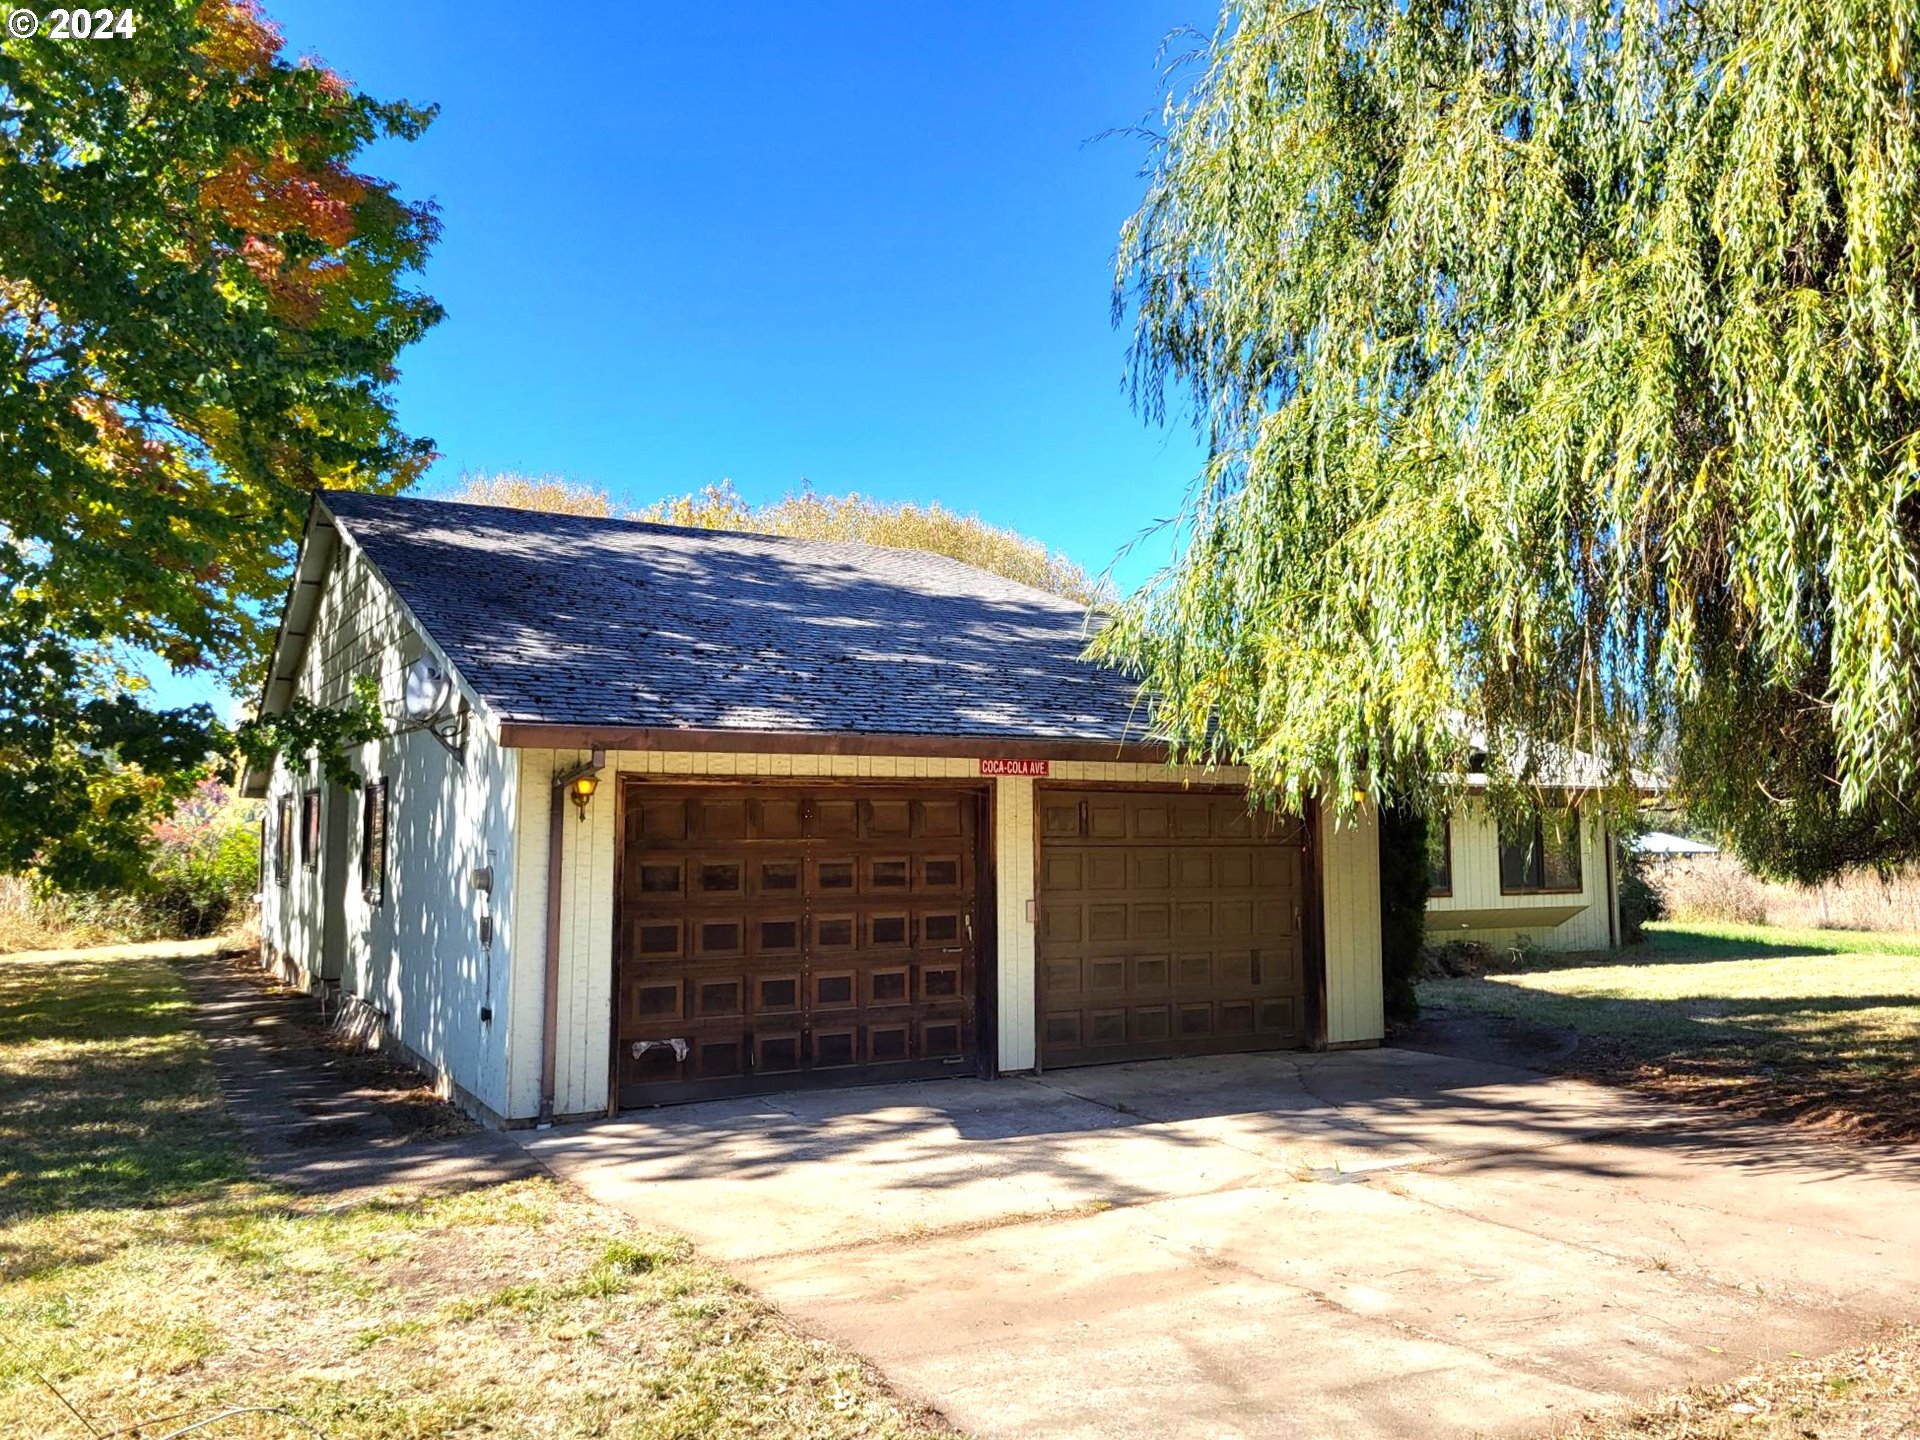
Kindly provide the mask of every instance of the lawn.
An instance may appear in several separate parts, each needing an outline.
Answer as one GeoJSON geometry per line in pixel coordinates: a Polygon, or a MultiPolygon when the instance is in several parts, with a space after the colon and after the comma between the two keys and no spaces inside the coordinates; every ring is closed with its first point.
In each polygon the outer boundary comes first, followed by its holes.
{"type": "Polygon", "coordinates": [[[803,1336],[674,1237],[641,1232],[562,1185],[545,1179],[433,1197],[392,1191],[344,1207],[298,1197],[251,1179],[175,975],[155,958],[66,963],[0,958],[0,1434],[54,1437],[133,1433],[156,1440],[224,1410],[237,1412],[194,1433],[224,1437],[637,1436],[921,1436],[947,1432],[895,1398],[857,1361],[803,1336]]]}
{"type": "MultiPolygon", "coordinates": [[[[1625,951],[1592,955],[1543,955],[1479,976],[1421,982],[1424,1036],[1478,1050],[1486,1038],[1519,1044],[1528,1062],[1743,1115],[1819,1126],[1839,1136],[1873,1140],[1920,1140],[1920,937],[1698,923],[1651,926],[1646,943],[1625,951]]],[[[1564,1440],[1879,1440],[1920,1435],[1920,1328],[1904,1327],[1839,1355],[1790,1361],[1732,1384],[1688,1392],[1636,1410],[1595,1416],[1561,1433],[1564,1440]]]]}
{"type": "Polygon", "coordinates": [[[1442,1021],[1450,1014],[1493,1017],[1520,1030],[1563,1032],[1576,1041],[1560,1068],[1750,1115],[1814,1124],[1872,1139],[1920,1139],[1920,937],[1696,923],[1651,926],[1647,942],[1631,950],[1599,955],[1536,955],[1517,967],[1474,977],[1426,981],[1420,987],[1421,1004],[1442,1021]]]}

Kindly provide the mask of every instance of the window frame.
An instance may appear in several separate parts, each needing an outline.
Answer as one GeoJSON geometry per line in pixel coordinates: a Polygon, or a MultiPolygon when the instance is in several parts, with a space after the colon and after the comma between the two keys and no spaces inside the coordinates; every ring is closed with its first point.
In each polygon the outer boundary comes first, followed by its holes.
{"type": "Polygon", "coordinates": [[[1439,821],[1441,833],[1440,850],[1444,860],[1445,885],[1435,884],[1430,854],[1428,868],[1429,898],[1453,898],[1453,853],[1450,816],[1442,816],[1439,821]]]}
{"type": "Polygon", "coordinates": [[[1539,877],[1537,882],[1517,886],[1509,883],[1505,858],[1509,846],[1506,828],[1496,822],[1496,862],[1501,896],[1564,895],[1583,895],[1585,888],[1584,823],[1578,804],[1563,807],[1568,816],[1575,842],[1572,849],[1574,878],[1573,885],[1558,886],[1546,884],[1546,841],[1544,815],[1537,810],[1532,817],[1531,853],[1533,858],[1532,873],[1539,877]]]}
{"type": "Polygon", "coordinates": [[[280,795],[274,812],[275,822],[273,865],[275,882],[283,888],[288,885],[293,864],[293,815],[292,794],[280,795]]]}
{"type": "Polygon", "coordinates": [[[369,781],[364,788],[359,865],[362,897],[373,908],[383,907],[385,898],[390,840],[389,780],[383,775],[376,781],[369,781]],[[378,835],[377,848],[375,843],[376,816],[378,835]]]}
{"type": "Polygon", "coordinates": [[[309,789],[301,794],[299,847],[301,867],[308,872],[317,871],[321,833],[321,798],[318,789],[309,789]]]}

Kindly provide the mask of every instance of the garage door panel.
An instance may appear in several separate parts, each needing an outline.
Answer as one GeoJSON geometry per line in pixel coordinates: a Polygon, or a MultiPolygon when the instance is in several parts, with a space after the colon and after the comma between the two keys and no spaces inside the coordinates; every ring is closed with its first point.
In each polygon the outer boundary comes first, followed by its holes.
{"type": "Polygon", "coordinates": [[[1130,836],[1139,822],[1137,814],[1133,816],[1130,826],[1129,805],[1125,800],[1108,796],[1095,796],[1082,802],[1084,817],[1084,833],[1094,839],[1124,840],[1130,836]]]}
{"type": "Polygon", "coordinates": [[[1077,801],[1044,801],[1040,808],[1042,837],[1062,837],[1077,838],[1081,832],[1081,812],[1077,801]]]}
{"type": "Polygon", "coordinates": [[[917,834],[924,839],[952,838],[961,839],[968,833],[967,819],[973,803],[971,799],[941,798],[921,798],[913,803],[918,816],[917,834]]]}
{"type": "Polygon", "coordinates": [[[976,951],[974,931],[976,801],[973,796],[796,787],[670,790],[632,778],[624,781],[624,845],[618,882],[616,1052],[623,1103],[636,1104],[800,1083],[936,1073],[974,1053],[976,951]]]}
{"type": "Polygon", "coordinates": [[[1166,850],[1135,852],[1092,852],[1089,858],[1090,864],[1116,869],[1123,875],[1130,866],[1133,873],[1135,889],[1142,891],[1170,891],[1174,885],[1173,867],[1174,857],[1166,850]]]}
{"type": "Polygon", "coordinates": [[[1043,797],[1038,918],[1042,1064],[1056,1065],[1303,1044],[1305,964],[1298,923],[1304,829],[1295,818],[1248,813],[1242,797],[1209,793],[1058,792],[1043,797]],[[1107,898],[1119,884],[1131,893],[1123,903],[1107,898]]]}
{"type": "Polygon", "coordinates": [[[775,799],[757,799],[751,803],[757,819],[757,836],[764,840],[798,840],[804,835],[803,804],[798,798],[779,798],[775,799]]]}

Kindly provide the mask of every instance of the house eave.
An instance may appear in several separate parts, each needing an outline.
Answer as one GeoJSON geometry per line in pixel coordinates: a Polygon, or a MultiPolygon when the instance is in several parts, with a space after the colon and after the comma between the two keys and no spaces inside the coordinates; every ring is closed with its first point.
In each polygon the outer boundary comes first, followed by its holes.
{"type": "Polygon", "coordinates": [[[711,753],[763,753],[931,757],[977,756],[991,758],[1108,762],[1168,763],[1170,749],[1162,742],[1095,740],[1085,738],[843,732],[807,732],[563,724],[548,722],[503,720],[499,727],[499,744],[508,748],[577,749],[711,753]]]}
{"type": "MultiPolygon", "coordinates": [[[[339,538],[335,523],[325,508],[316,501],[311,503],[299,550],[255,713],[261,715],[285,714],[291,703],[339,538]]],[[[257,799],[265,794],[270,775],[267,770],[249,763],[242,770],[240,794],[257,799]]]]}

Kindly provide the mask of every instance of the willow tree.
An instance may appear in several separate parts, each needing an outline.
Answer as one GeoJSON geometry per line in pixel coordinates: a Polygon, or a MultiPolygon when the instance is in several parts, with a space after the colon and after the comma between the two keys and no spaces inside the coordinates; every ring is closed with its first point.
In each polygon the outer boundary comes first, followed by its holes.
{"type": "Polygon", "coordinates": [[[1186,403],[1210,448],[1183,518],[1181,559],[1126,607],[1101,646],[1139,670],[1185,754],[1244,761],[1277,796],[1429,791],[1483,763],[1505,794],[1549,778],[1570,745],[1601,759],[1603,793],[1624,800],[1637,767],[1658,761],[1689,804],[1767,868],[1799,875],[1920,852],[1920,202],[1915,0],[1705,0],[1631,5],[1528,0],[1251,0],[1229,6],[1170,94],[1141,206],[1122,231],[1115,315],[1132,316],[1135,401],[1153,417],[1186,403]]]}

